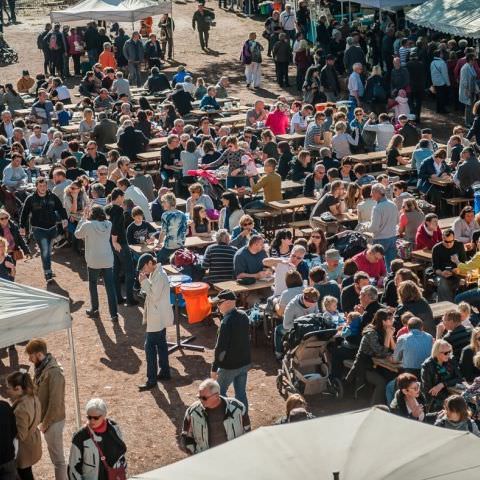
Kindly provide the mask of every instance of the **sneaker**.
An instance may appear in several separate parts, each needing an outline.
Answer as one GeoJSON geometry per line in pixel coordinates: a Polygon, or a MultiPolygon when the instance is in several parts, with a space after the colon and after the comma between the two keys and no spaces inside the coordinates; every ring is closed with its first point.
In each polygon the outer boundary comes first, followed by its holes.
{"type": "Polygon", "coordinates": [[[119,320],[118,315],[114,315],[116,316],[112,316],[110,320],[112,321],[110,322],[117,323],[118,323],[119,320]]]}
{"type": "Polygon", "coordinates": [[[158,380],[171,380],[171,374],[169,373],[167,374],[160,372],[157,377],[158,380]]]}
{"type": "Polygon", "coordinates": [[[87,317],[92,318],[97,318],[99,317],[99,313],[98,309],[92,310],[94,309],[90,309],[85,311],[87,317]]]}
{"type": "Polygon", "coordinates": [[[148,382],[144,384],[138,386],[138,388],[140,392],[145,391],[151,390],[157,386],[157,384],[149,384],[148,382]]]}
{"type": "Polygon", "coordinates": [[[47,283],[49,283],[53,281],[53,275],[52,273],[49,273],[45,274],[45,279],[47,283]]]}

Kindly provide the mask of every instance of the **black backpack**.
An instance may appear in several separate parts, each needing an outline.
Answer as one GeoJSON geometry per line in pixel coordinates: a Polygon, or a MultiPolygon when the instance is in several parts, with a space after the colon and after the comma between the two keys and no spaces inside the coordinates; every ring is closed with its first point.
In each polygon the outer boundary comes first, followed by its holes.
{"type": "Polygon", "coordinates": [[[334,242],[335,249],[337,249],[342,257],[346,260],[361,252],[365,250],[367,246],[367,241],[366,237],[362,233],[352,231],[337,237],[334,242]]]}

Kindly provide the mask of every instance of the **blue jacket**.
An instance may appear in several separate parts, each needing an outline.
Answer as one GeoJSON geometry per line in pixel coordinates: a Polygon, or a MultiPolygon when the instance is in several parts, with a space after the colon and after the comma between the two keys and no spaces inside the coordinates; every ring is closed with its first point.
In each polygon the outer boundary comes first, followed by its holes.
{"type": "Polygon", "coordinates": [[[216,110],[220,110],[220,106],[218,103],[215,99],[215,98],[208,95],[205,95],[202,99],[200,103],[200,109],[208,109],[212,108],[216,110]]]}
{"type": "MultiPolygon", "coordinates": [[[[422,163],[420,167],[419,174],[419,178],[417,186],[419,190],[423,193],[428,193],[432,185],[429,181],[430,176],[437,174],[434,165],[434,160],[432,156],[425,159],[422,163]]],[[[447,162],[443,161],[442,162],[440,173],[438,176],[440,176],[444,173],[450,173],[451,171],[450,167],[445,163],[447,162]]]]}

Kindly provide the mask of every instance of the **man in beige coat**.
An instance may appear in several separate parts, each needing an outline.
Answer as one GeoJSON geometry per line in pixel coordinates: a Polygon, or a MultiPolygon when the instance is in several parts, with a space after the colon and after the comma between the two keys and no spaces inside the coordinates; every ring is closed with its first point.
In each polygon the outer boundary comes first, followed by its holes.
{"type": "Polygon", "coordinates": [[[27,345],[25,350],[35,367],[34,384],[35,382],[36,392],[41,404],[41,422],[38,428],[43,434],[48,447],[49,454],[55,470],[55,480],[67,480],[67,469],[65,459],[63,443],[63,431],[65,424],[65,380],[62,367],[57,362],[53,356],[48,352],[46,342],[42,339],[32,339],[27,345]]]}
{"type": "Polygon", "coordinates": [[[139,280],[143,291],[146,295],[143,314],[143,322],[146,326],[145,350],[147,365],[147,382],[139,387],[140,391],[150,390],[157,386],[157,380],[167,380],[171,379],[168,357],[168,347],[166,339],[166,328],[173,324],[174,317],[172,307],[170,303],[170,288],[168,278],[162,267],[151,254],[145,253],[138,259],[139,280]],[[157,375],[159,363],[160,370],[157,375]]]}

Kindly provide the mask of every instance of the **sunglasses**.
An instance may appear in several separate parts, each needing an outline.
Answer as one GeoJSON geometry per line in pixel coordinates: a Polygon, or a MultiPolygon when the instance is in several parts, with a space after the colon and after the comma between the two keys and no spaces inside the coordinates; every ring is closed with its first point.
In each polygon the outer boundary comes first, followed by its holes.
{"type": "Polygon", "coordinates": [[[452,354],[452,350],[447,350],[449,351],[440,352],[440,354],[444,355],[449,356],[452,354]]]}
{"type": "Polygon", "coordinates": [[[101,418],[101,414],[100,416],[87,415],[87,419],[90,420],[94,420],[96,421],[100,419],[101,418]]]}
{"type": "Polygon", "coordinates": [[[444,240],[444,243],[449,244],[453,244],[454,242],[454,240],[444,240]]]}
{"type": "Polygon", "coordinates": [[[106,176],[107,174],[107,172],[97,172],[97,175],[100,176],[106,176]]]}
{"type": "Polygon", "coordinates": [[[254,224],[251,222],[247,223],[245,223],[241,226],[244,227],[249,226],[254,224]]]}
{"type": "Polygon", "coordinates": [[[217,393],[213,394],[207,397],[208,396],[197,395],[197,398],[202,401],[206,401],[210,398],[218,394],[215,394],[217,393]]]}
{"type": "Polygon", "coordinates": [[[292,255],[292,257],[299,260],[303,260],[304,257],[302,256],[292,255]]]}
{"type": "Polygon", "coordinates": [[[318,235],[312,235],[311,238],[314,239],[319,239],[322,238],[318,235]]]}
{"type": "Polygon", "coordinates": [[[10,218],[8,217],[0,217],[0,221],[7,220],[10,218]]]}

